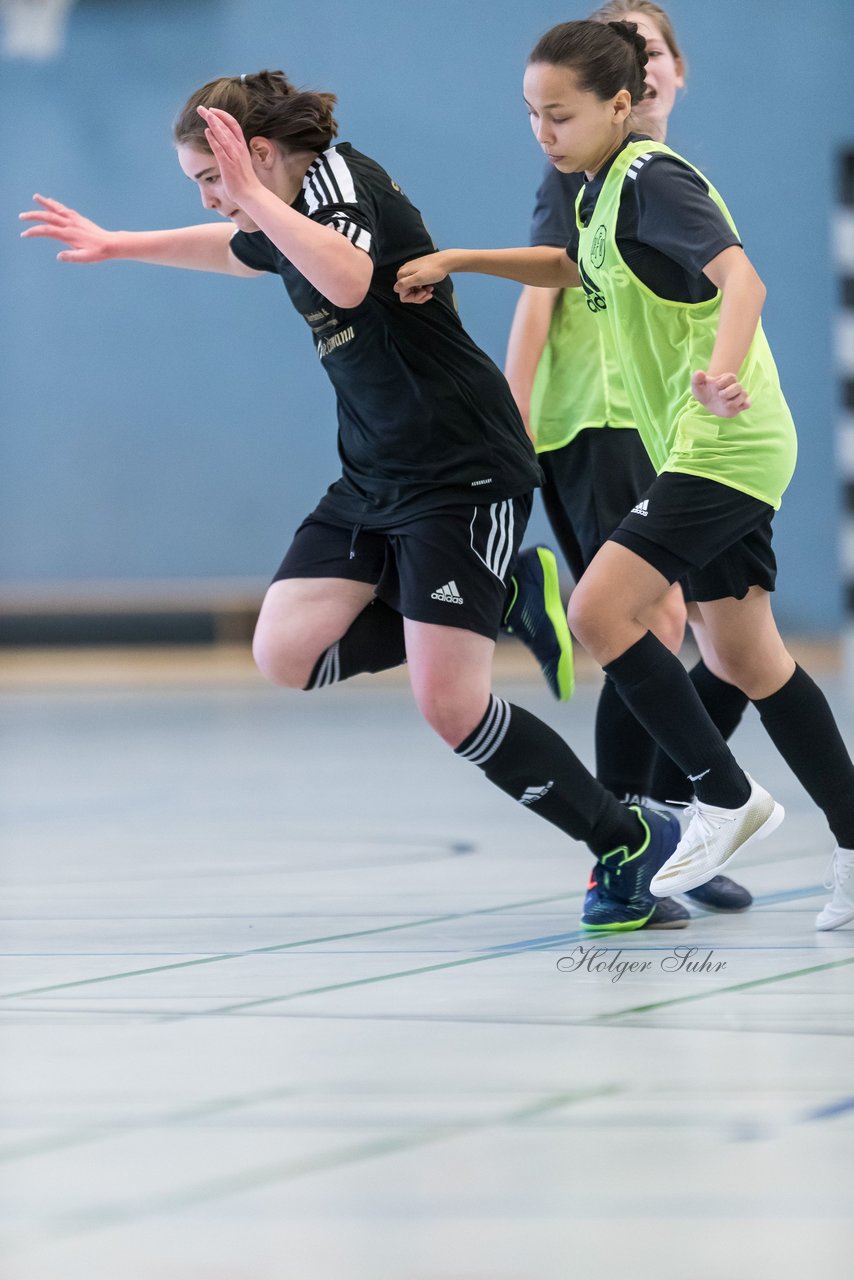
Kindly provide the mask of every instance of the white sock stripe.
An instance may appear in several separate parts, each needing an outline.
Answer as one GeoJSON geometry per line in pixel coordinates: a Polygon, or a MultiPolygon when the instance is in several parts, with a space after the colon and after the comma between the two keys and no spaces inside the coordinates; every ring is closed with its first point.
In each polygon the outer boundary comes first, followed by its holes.
{"type": "Polygon", "coordinates": [[[328,682],[329,654],[328,649],[323,656],[315,685],[316,688],[321,688],[326,686],[328,682]]]}
{"type": "Polygon", "coordinates": [[[496,699],[500,706],[500,717],[490,738],[479,754],[466,756],[470,762],[480,766],[488,761],[499,749],[505,737],[510,725],[510,709],[508,704],[502,700],[496,699]]]}
{"type": "Polygon", "coordinates": [[[322,681],[324,668],[326,660],[325,652],[321,657],[315,673],[309,684],[308,688],[312,690],[322,687],[322,681]]]}
{"type": "Polygon", "coordinates": [[[473,764],[482,764],[491,758],[500,746],[509,727],[510,717],[509,705],[501,699],[492,696],[491,706],[484,724],[476,739],[465,752],[459,753],[473,764]]]}
{"type": "Polygon", "coordinates": [[[339,646],[340,642],[337,642],[326,650],[321,660],[316,679],[311,687],[316,689],[326,687],[340,680],[340,659],[339,646]]]}
{"type": "Polygon", "coordinates": [[[477,751],[481,746],[485,736],[489,734],[499,713],[498,700],[491,694],[491,700],[487,713],[477,737],[464,752],[458,752],[465,758],[470,758],[472,752],[477,751]]]}

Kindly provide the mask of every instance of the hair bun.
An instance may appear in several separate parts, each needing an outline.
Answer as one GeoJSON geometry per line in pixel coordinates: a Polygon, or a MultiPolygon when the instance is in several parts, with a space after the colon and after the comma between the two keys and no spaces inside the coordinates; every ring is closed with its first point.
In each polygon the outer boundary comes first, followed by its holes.
{"type": "Polygon", "coordinates": [[[640,34],[636,23],[620,20],[608,21],[607,26],[614,30],[618,36],[633,47],[640,66],[645,69],[648,61],[648,56],[645,38],[640,34]]]}

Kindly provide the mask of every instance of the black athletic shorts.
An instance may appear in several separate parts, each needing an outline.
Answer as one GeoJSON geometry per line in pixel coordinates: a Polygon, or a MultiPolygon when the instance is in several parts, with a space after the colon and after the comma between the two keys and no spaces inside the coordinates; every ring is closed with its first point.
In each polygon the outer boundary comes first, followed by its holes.
{"type": "Polygon", "coordinates": [[[612,535],[610,539],[629,548],[662,573],[670,582],[681,581],[686,599],[700,602],[728,598],[742,599],[754,584],[770,592],[775,588],[777,567],[772,545],[772,520],[775,508],[734,488],[700,477],[666,472],[659,474],[612,535]]]}
{"type": "Polygon", "coordinates": [[[495,640],[504,614],[507,585],[532,508],[531,494],[488,504],[444,507],[405,522],[380,528],[339,527],[310,515],[301,525],[274,579],[336,577],[376,585],[376,597],[410,620],[462,628],[495,640]]]}
{"type": "Polygon", "coordinates": [[[553,532],[576,583],[596,554],[655,478],[655,470],[636,430],[603,427],[583,430],[564,447],[539,453],[538,458],[546,479],[542,492],[543,503],[553,532]]]}

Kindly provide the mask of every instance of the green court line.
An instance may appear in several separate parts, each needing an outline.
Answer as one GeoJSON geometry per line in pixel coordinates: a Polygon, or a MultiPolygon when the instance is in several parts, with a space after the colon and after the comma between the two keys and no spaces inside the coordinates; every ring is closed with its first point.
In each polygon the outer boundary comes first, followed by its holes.
{"type": "Polygon", "coordinates": [[[163,965],[149,967],[0,994],[0,1001],[40,995],[140,976],[144,976],[266,954],[271,954],[291,949],[378,935],[487,914],[493,914],[540,905],[546,905],[580,897],[579,891],[516,902],[406,921],[402,923],[289,942],[244,950],[224,953],[163,965]]]}
{"type": "Polygon", "coordinates": [[[656,1011],[665,1008],[711,998],[717,996],[747,990],[788,980],[808,974],[815,973],[854,964],[854,957],[810,967],[736,984],[703,991],[652,1003],[600,1014],[586,1021],[594,1023],[656,1011]]]}
{"type": "MultiPolygon", "coordinates": [[[[433,972],[438,972],[481,962],[490,959],[509,958],[517,954],[508,950],[460,958],[456,960],[358,979],[226,1005],[194,1013],[162,1014],[162,1021],[176,1021],[188,1018],[225,1015],[276,1003],[283,1003],[300,998],[325,994],[433,972]]],[[[695,1001],[715,995],[780,981],[803,974],[854,963],[853,958],[739,984],[710,991],[695,993],[651,1004],[602,1014],[583,1021],[587,1024],[659,1009],[663,1007],[695,1001]]],[[[583,938],[589,936],[579,931],[576,937],[583,938]]],[[[574,940],[572,935],[566,935],[569,941],[574,940]]]]}
{"type": "Polygon", "coordinates": [[[257,1093],[220,1098],[121,1124],[79,1127],[60,1134],[53,1134],[0,1148],[0,1163],[46,1154],[147,1130],[165,1127],[208,1118],[244,1107],[299,1095],[303,1091],[294,1087],[263,1090],[257,1093]]]}
{"type": "Polygon", "coordinates": [[[375,1139],[297,1159],[259,1167],[164,1194],[134,1200],[125,1204],[96,1206],[87,1211],[55,1219],[43,1227],[43,1234],[54,1238],[126,1224],[148,1217],[177,1212],[209,1202],[317,1173],[339,1169],[368,1160],[410,1151],[440,1142],[451,1140],[495,1127],[519,1124],[564,1107],[625,1092],[622,1086],[608,1085],[587,1090],[569,1091],[548,1097],[501,1115],[462,1123],[417,1130],[396,1137],[375,1139]]]}
{"type": "MultiPolygon", "coordinates": [[[[488,961],[514,958],[519,953],[501,951],[459,958],[461,959],[371,976],[252,1000],[195,1012],[185,1012],[170,1014],[162,1014],[158,1021],[171,1022],[192,1018],[208,1017],[230,1014],[271,1004],[286,1002],[300,998],[326,994],[428,973],[443,971],[488,961]]],[[[576,935],[569,935],[569,940],[589,936],[580,932],[576,935]]]]}

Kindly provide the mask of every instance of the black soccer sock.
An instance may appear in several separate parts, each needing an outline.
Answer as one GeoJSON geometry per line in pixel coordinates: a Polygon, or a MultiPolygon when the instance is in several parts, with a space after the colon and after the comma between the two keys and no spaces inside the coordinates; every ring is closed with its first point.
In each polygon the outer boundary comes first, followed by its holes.
{"type": "Polygon", "coordinates": [[[753,700],[764,726],[776,747],[812,799],[826,815],[830,828],[839,845],[844,848],[854,848],[854,766],[824,693],[800,666],[796,666],[794,674],[782,688],[769,697],[753,700]]]}
{"type": "Polygon", "coordinates": [[[654,794],[650,789],[653,764],[658,752],[657,745],[623,700],[611,679],[606,676],[598,701],[595,728],[596,776],[603,786],[624,802],[628,799],[654,794]]]}
{"type": "MultiPolygon", "coordinates": [[[[724,739],[728,740],[740,722],[749,700],[740,689],[716,676],[701,659],[689,672],[690,678],[707,712],[724,739]]],[[[648,794],[654,799],[663,803],[667,801],[688,802],[693,798],[694,786],[660,747],[656,749],[648,794]]]]}
{"type": "Polygon", "coordinates": [[[750,789],[748,781],[705,709],[684,666],[650,631],[605,668],[626,703],[659,744],[694,784],[697,797],[708,804],[729,808],[739,807],[749,799],[750,789]]]}
{"type": "Polygon", "coordinates": [[[316,663],[305,689],[310,690],[327,686],[361,673],[375,673],[401,665],[406,659],[403,620],[402,616],[381,600],[374,600],[359,614],[341,639],[324,651],[316,663]]]}
{"type": "Polygon", "coordinates": [[[456,748],[455,753],[481,768],[489,780],[506,793],[559,828],[574,839],[584,841],[598,858],[624,844],[634,851],[646,837],[636,813],[621,804],[595,780],[564,740],[552,729],[523,708],[491,696],[486,714],[470,735],[456,748]]]}

